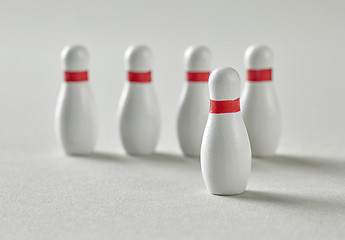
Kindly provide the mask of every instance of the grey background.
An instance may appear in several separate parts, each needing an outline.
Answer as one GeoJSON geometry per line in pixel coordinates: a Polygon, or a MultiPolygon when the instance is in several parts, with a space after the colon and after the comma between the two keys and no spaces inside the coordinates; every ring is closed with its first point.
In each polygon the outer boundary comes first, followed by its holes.
{"type": "Polygon", "coordinates": [[[0,238],[5,239],[157,239],[257,238],[262,239],[343,239],[345,235],[345,167],[344,58],[345,50],[344,15],[345,1],[174,1],[1,1],[0,14],[0,105],[1,113],[0,151],[0,238]],[[283,135],[277,156],[270,159],[253,159],[252,175],[246,193],[235,197],[215,197],[206,192],[201,175],[199,161],[182,157],[176,134],[176,121],[178,101],[185,75],[182,62],[183,51],[189,44],[205,44],[213,51],[214,67],[233,66],[244,80],[243,54],[247,46],[253,43],[267,43],[275,53],[274,82],[279,97],[284,123],[283,135]],[[66,157],[55,140],[53,116],[63,74],[60,65],[60,51],[66,44],[81,43],[88,48],[91,56],[90,83],[97,103],[100,122],[100,135],[96,153],[88,158],[66,157]],[[143,42],[152,48],[154,55],[153,81],[158,97],[162,115],[162,129],[156,155],[142,159],[125,156],[119,138],[116,115],[118,101],[125,79],[123,54],[127,45],[143,42]]]}

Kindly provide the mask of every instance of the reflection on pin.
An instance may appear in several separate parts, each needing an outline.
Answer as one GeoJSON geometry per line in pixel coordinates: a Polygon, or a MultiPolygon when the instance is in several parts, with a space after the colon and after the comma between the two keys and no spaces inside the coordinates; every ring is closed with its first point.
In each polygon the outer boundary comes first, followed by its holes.
{"type": "Polygon", "coordinates": [[[201,151],[201,168],[205,184],[209,192],[218,195],[229,195],[240,194],[245,190],[251,170],[251,150],[249,140],[240,109],[240,79],[238,73],[232,68],[218,68],[211,73],[209,81],[210,101],[210,111],[202,140],[201,151]]]}
{"type": "Polygon", "coordinates": [[[158,141],[160,129],[160,116],[158,102],[151,81],[151,73],[153,56],[151,51],[147,46],[141,45],[135,45],[127,48],[124,59],[127,73],[127,81],[125,84],[119,104],[119,111],[120,133],[122,142],[125,149],[128,154],[137,155],[143,155],[152,154],[154,151],[158,141]]]}
{"type": "Polygon", "coordinates": [[[86,48],[80,45],[73,45],[64,48],[61,55],[63,68],[64,72],[65,80],[62,84],[59,95],[56,109],[55,120],[56,134],[63,147],[64,151],[68,154],[86,154],[93,151],[96,143],[98,129],[97,125],[95,104],[88,81],[88,74],[89,56],[86,48]]]}
{"type": "Polygon", "coordinates": [[[278,146],[281,134],[282,123],[281,122],[281,115],[278,101],[272,80],[273,53],[266,45],[252,45],[245,51],[245,66],[247,70],[247,81],[245,84],[242,96],[243,103],[242,107],[244,120],[247,128],[252,148],[252,152],[254,156],[269,156],[274,155],[278,146]]]}

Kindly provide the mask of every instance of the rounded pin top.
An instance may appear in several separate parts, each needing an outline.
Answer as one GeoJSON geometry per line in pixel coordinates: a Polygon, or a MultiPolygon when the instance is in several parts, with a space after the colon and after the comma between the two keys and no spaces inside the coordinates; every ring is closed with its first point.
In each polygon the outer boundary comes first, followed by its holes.
{"type": "Polygon", "coordinates": [[[222,68],[218,68],[213,71],[212,72],[209,79],[209,84],[210,98],[213,100],[221,101],[222,100],[232,100],[236,99],[240,97],[240,78],[238,73],[235,69],[228,67],[224,67],[222,68]]]}
{"type": "Polygon", "coordinates": [[[140,72],[144,72],[151,71],[152,66],[153,56],[152,52],[149,47],[148,47],[144,45],[132,45],[127,48],[124,55],[125,65],[125,67],[127,71],[140,72]]]}
{"type": "Polygon", "coordinates": [[[249,46],[245,52],[244,60],[245,64],[246,69],[269,69],[273,67],[273,53],[269,47],[265,45],[259,44],[255,45],[253,45],[249,46]]]}
{"type": "Polygon", "coordinates": [[[196,45],[192,45],[194,46],[190,46],[185,50],[184,55],[184,66],[185,64],[186,71],[195,72],[201,72],[210,71],[211,69],[211,65],[212,55],[210,50],[206,46],[196,45]]]}
{"type": "Polygon", "coordinates": [[[65,71],[74,71],[76,72],[81,71],[85,71],[88,69],[89,65],[89,55],[87,50],[84,46],[80,45],[71,45],[64,47],[64,48],[61,53],[62,66],[65,71]]]}

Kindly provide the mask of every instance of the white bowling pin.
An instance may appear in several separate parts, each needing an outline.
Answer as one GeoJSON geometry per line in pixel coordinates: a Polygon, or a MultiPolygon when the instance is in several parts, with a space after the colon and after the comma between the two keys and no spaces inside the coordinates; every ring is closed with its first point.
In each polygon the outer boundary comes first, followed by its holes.
{"type": "Polygon", "coordinates": [[[218,195],[233,195],[242,193],[246,187],[250,173],[251,167],[251,149],[249,140],[240,109],[240,78],[235,69],[226,67],[217,69],[212,72],[209,79],[210,103],[210,111],[202,141],[201,152],[201,168],[205,184],[210,193],[218,195]]]}
{"type": "Polygon", "coordinates": [[[55,118],[55,124],[57,136],[61,143],[65,152],[68,154],[87,154],[93,151],[96,143],[98,129],[97,124],[95,104],[88,81],[89,56],[86,48],[80,45],[75,45],[73,46],[68,46],[63,49],[61,56],[65,78],[60,91],[57,104],[55,118]]]}
{"type": "Polygon", "coordinates": [[[151,81],[151,72],[153,56],[151,51],[147,46],[139,45],[127,47],[124,57],[128,80],[125,84],[119,104],[119,111],[120,133],[122,142],[125,149],[128,154],[137,155],[143,155],[152,154],[154,151],[158,141],[160,129],[160,116],[158,102],[151,81]]]}
{"type": "Polygon", "coordinates": [[[278,101],[272,80],[273,53],[266,45],[253,45],[248,47],[245,53],[245,66],[247,70],[247,80],[244,87],[242,95],[242,107],[244,120],[246,125],[251,144],[253,156],[261,157],[274,155],[278,146],[281,134],[282,123],[281,122],[281,115],[278,101]]]}
{"type": "Polygon", "coordinates": [[[186,76],[187,80],[184,84],[181,96],[177,122],[178,137],[181,149],[185,155],[193,157],[199,157],[200,155],[201,142],[208,116],[209,101],[208,80],[211,68],[211,52],[207,47],[201,46],[189,46],[184,53],[184,63],[186,71],[186,76]]]}

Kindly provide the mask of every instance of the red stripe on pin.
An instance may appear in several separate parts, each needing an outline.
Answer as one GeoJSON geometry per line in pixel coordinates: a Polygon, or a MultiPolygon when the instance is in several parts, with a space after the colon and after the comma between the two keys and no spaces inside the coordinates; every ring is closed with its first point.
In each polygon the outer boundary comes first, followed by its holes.
{"type": "Polygon", "coordinates": [[[210,108],[209,112],[214,114],[231,113],[239,112],[240,110],[240,98],[238,98],[234,100],[228,100],[218,101],[210,99],[210,108]]]}
{"type": "Polygon", "coordinates": [[[140,83],[151,82],[151,71],[145,72],[130,72],[129,70],[127,77],[129,82],[135,82],[140,83]]]}
{"type": "Polygon", "coordinates": [[[187,81],[196,82],[208,82],[209,77],[210,73],[211,72],[187,72],[187,81]]]}
{"type": "Polygon", "coordinates": [[[247,73],[247,77],[248,81],[271,81],[272,79],[272,69],[263,69],[259,70],[248,70],[247,73]]]}
{"type": "Polygon", "coordinates": [[[79,72],[75,72],[65,71],[64,73],[65,81],[68,82],[76,82],[87,81],[88,79],[88,72],[86,71],[79,72]]]}

